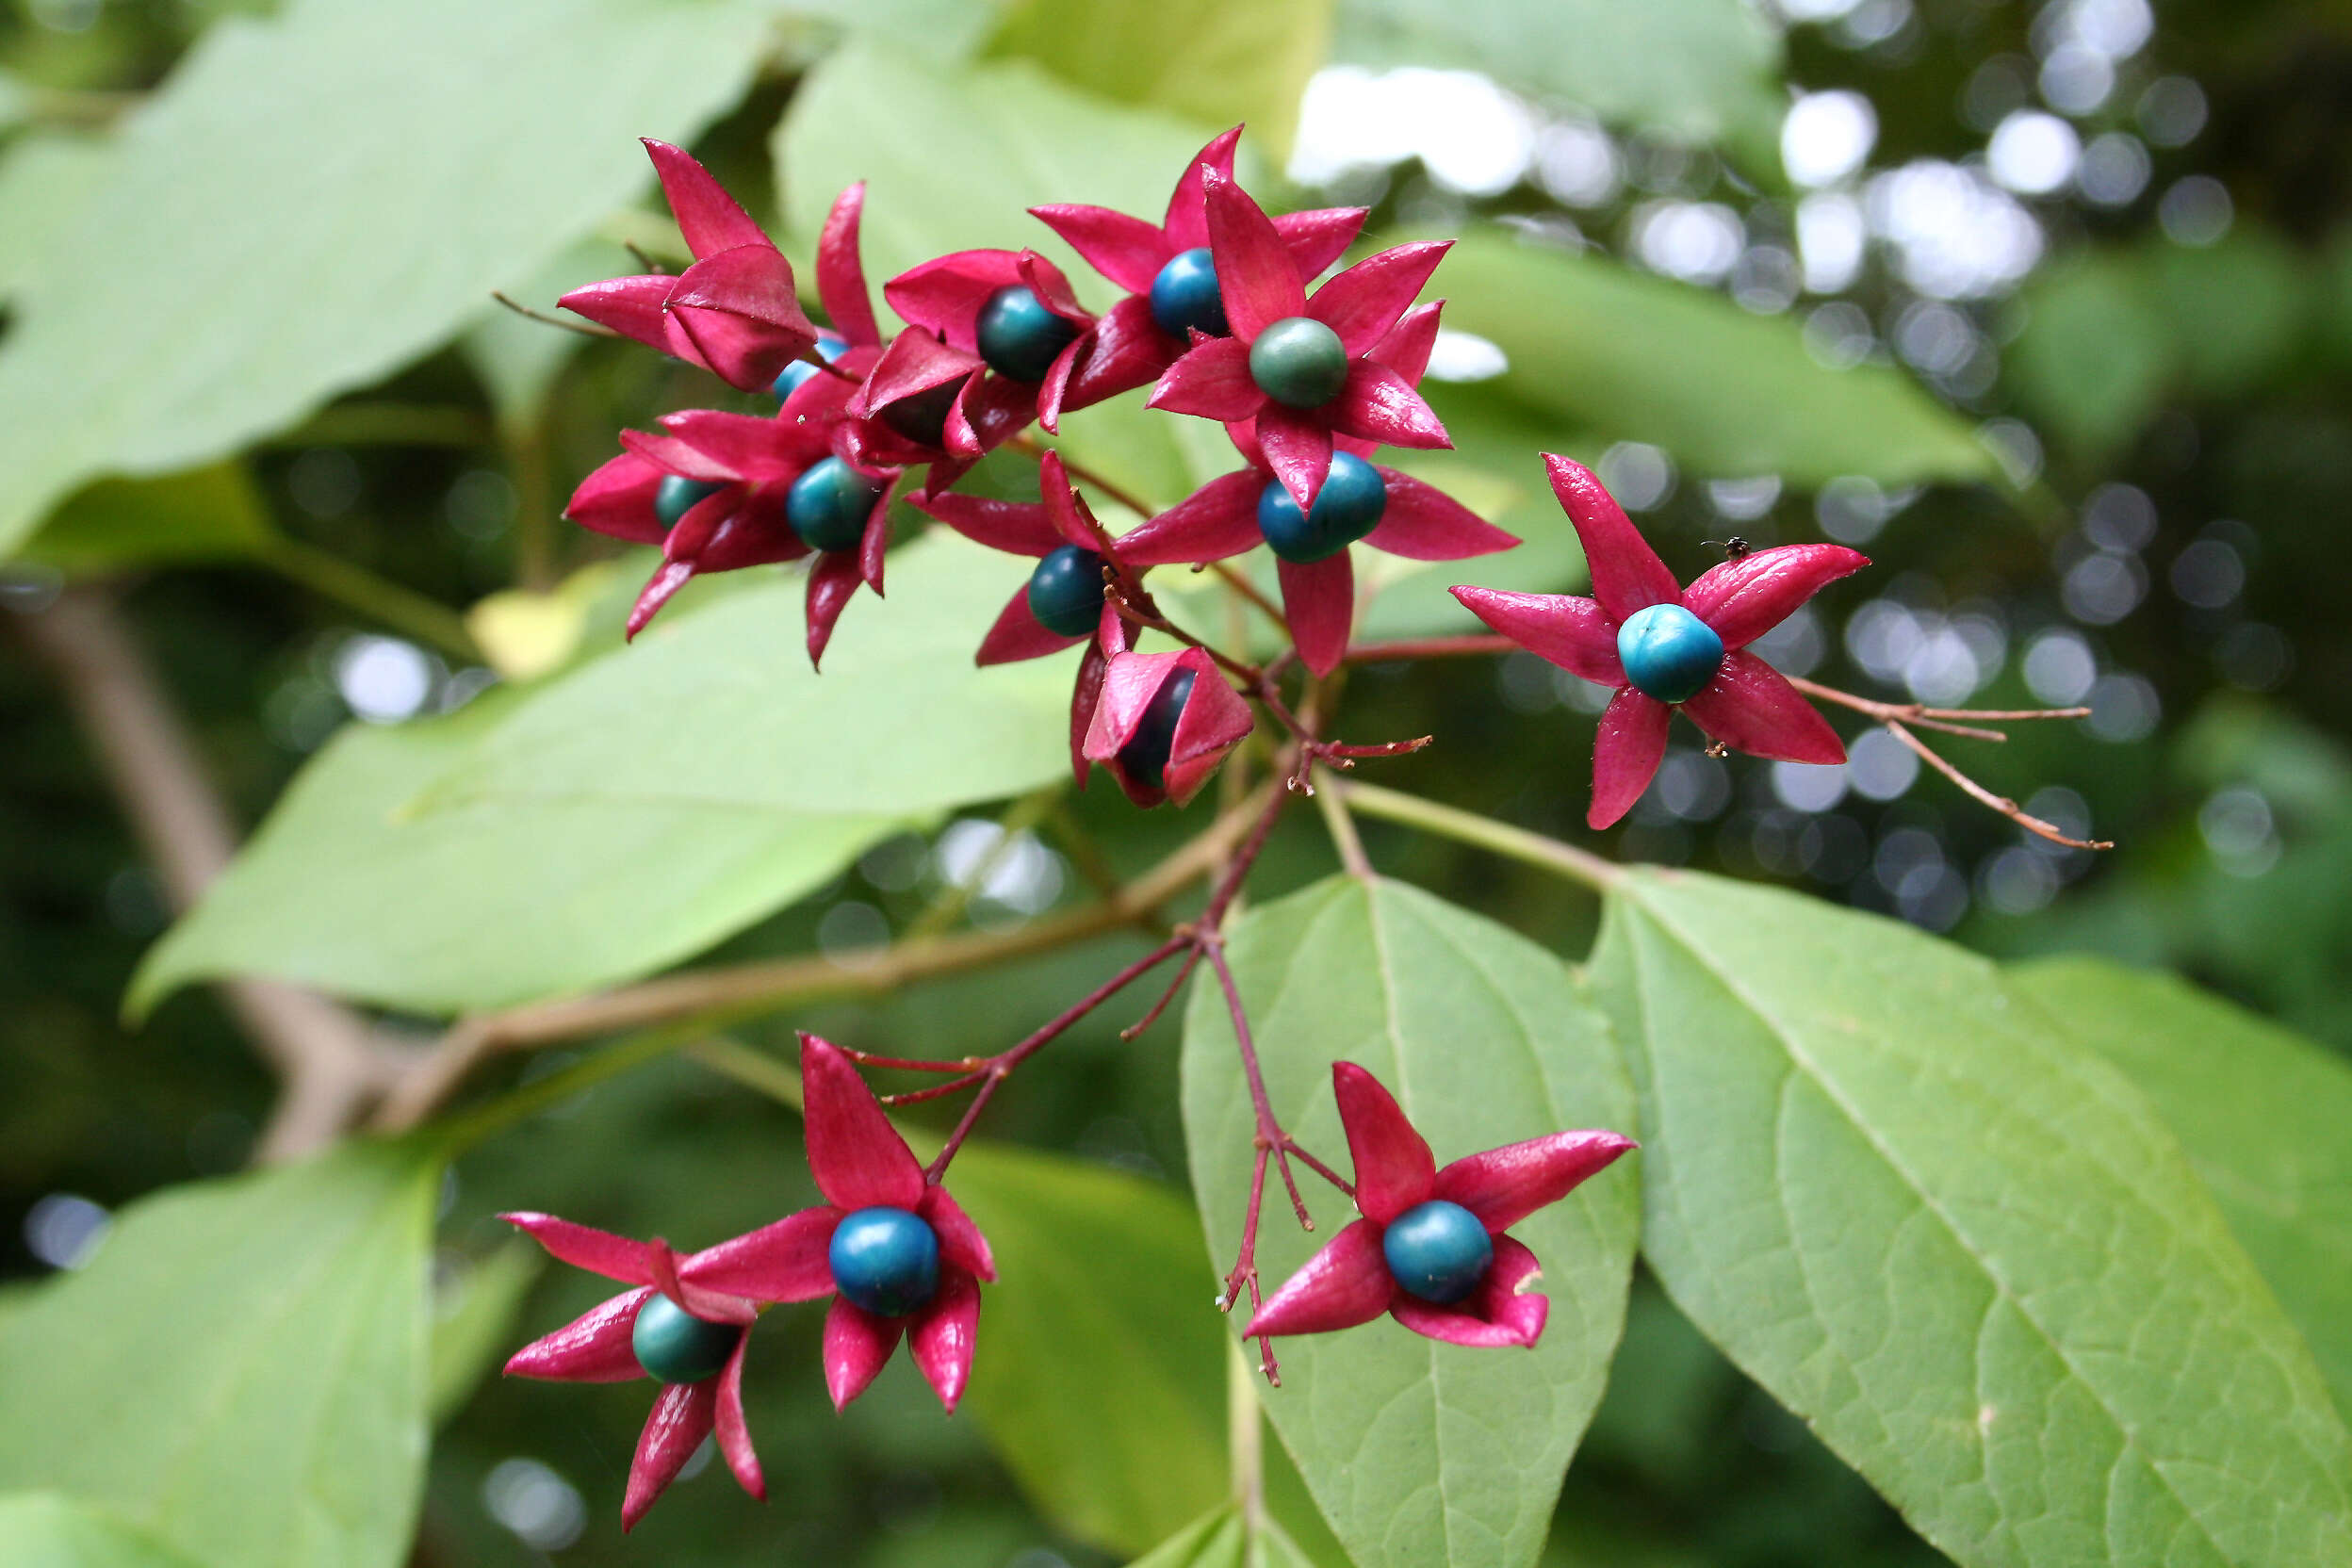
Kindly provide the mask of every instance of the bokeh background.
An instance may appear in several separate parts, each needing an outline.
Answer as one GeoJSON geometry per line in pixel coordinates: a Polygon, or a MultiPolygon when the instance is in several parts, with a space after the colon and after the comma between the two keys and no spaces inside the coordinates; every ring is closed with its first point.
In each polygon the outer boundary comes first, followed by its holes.
{"type": "MultiPolygon", "coordinates": [[[[1527,656],[1369,669],[1354,682],[1348,733],[1442,736],[1390,775],[1399,785],[1632,858],[1726,870],[1894,914],[2001,956],[2080,948],[2168,965],[2340,1048],[2352,1048],[2352,629],[2344,528],[2352,513],[2352,7],[2325,0],[1781,0],[1594,8],[1655,70],[1598,91],[1556,59],[1562,28],[1542,2],[1348,0],[1301,36],[1295,136],[1261,184],[1294,204],[1368,204],[1374,231],[1513,236],[1791,322],[1821,367],[1897,368],[1953,413],[1993,456],[1984,482],[1937,485],[1736,468],[1740,403],[1651,420],[1637,396],[1608,417],[1569,418],[1515,334],[1550,307],[1541,293],[1457,290],[1430,395],[1450,424],[1517,436],[1527,483],[1537,444],[1585,455],[1685,578],[1736,533],[1757,545],[1825,537],[1863,547],[1878,565],[1786,627],[1765,650],[1785,668],[1874,695],[1997,707],[2088,704],[2089,720],[1944,747],[1987,784],[2074,831],[2120,841],[2112,857],[2054,848],[1967,802],[1881,733],[1865,733],[1842,770],[1707,760],[1687,727],[1629,825],[1599,841],[1581,828],[1594,691],[1527,656]],[[1727,36],[1754,57],[1752,98],[1694,116],[1673,79],[1727,36]]],[[[276,1086],[211,994],[187,992],[128,1032],[117,1007],[171,906],[22,623],[76,580],[111,585],[239,823],[253,824],[336,727],[455,709],[498,678],[338,598],[286,561],[170,564],[72,547],[0,570],[0,1274],[24,1281],[83,1262],[126,1199],[247,1162],[276,1086]]],[[[632,1541],[612,1525],[643,1392],[455,1382],[434,1458],[418,1564],[664,1561],[1080,1568],[1107,1560],[1032,1512],[971,1421],[941,1422],[903,1364],[844,1419],[825,1403],[806,1327],[754,1394],[776,1500],[763,1511],[713,1474],[685,1483],[632,1541]]],[[[572,578],[603,552],[552,517],[620,425],[711,396],[708,384],[623,345],[589,345],[556,365],[538,417],[512,419],[471,334],[250,450],[242,466],[276,531],[454,610],[520,585],[607,606],[623,578],[572,578]]],[[[1901,1564],[1941,1560],[1642,1283],[1608,1401],[1570,1474],[1551,1552],[1558,1564],[1901,1564]]],[[[616,1082],[462,1161],[444,1198],[444,1275],[499,1281],[498,1338],[555,1324],[594,1298],[593,1282],[533,1275],[486,1217],[511,1205],[588,1212],[636,1233],[727,1234],[803,1200],[795,1120],[703,1062],[678,1058],[616,1082]]],[[[0,14],[0,311],[75,169],[223,14],[273,8],[198,0],[13,0],[0,14]]],[[[977,923],[1015,924],[1084,892],[1078,837],[973,817],[878,846],[829,887],[726,943],[719,956],[854,948],[897,931],[959,885],[977,923]]],[[[1180,1181],[1170,1029],[1120,1047],[1110,1022],[1083,1031],[993,1113],[999,1135],[1180,1181]]],[[[773,1049],[796,1026],[956,1055],[1048,1013],[1118,957],[1109,944],[893,998],[745,1026],[741,1042],[773,1049]]],[[[1467,851],[1365,824],[1374,860],[1577,954],[1594,914],[1584,894],[1467,851]]],[[[769,138],[849,7],[784,20],[748,91],[695,145],[758,214],[780,218],[769,138]]],[[[1100,788],[1069,808],[1123,865],[1173,842],[1181,825],[1139,820],[1100,788]]],[[[1639,315],[1589,321],[1623,362],[1709,375],[1639,315]]],[[[1268,891],[1329,866],[1312,822],[1293,823],[1269,855],[1268,891]]],[[[934,59],[941,40],[913,21],[877,23],[863,47],[934,59]]],[[[1019,55],[1035,6],[980,24],[972,47],[1019,55]]],[[[1112,57],[1069,85],[1124,100],[1144,66],[1112,57]]],[[[1472,497],[1538,522],[1548,498],[1489,486],[1472,497]]],[[[220,216],[300,236],[298,210],[220,216]]],[[[1205,46],[1236,5],[1191,7],[1205,46]]],[[[612,636],[596,609],[558,636],[612,636]]]]}

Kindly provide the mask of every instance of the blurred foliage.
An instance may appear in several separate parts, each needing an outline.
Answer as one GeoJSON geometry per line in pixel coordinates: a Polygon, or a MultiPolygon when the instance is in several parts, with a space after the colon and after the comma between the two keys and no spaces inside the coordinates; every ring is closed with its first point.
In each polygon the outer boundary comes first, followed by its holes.
{"type": "MultiPolygon", "coordinates": [[[[1533,465],[1539,444],[1658,481],[1642,522],[1681,577],[1720,558],[1710,540],[1852,537],[1878,565],[1833,592],[1775,658],[1874,694],[1947,691],[1964,655],[1971,700],[2001,707],[2086,695],[2094,721],[1949,747],[1990,786],[2125,845],[2105,860],[2033,844],[1935,779],[1864,773],[1817,812],[1769,764],[1706,760],[1683,730],[1665,776],[1611,850],[1763,878],[1912,919],[2001,957],[2089,950],[2183,972],[2341,1049],[2352,1049],[2352,626],[2341,522],[2352,505],[2352,177],[2342,155],[2352,23],[2342,6],[2181,0],[2075,123],[2077,138],[2131,137],[2149,172],[2125,198],[2023,197],[2046,256],[2018,287],[1947,301],[1921,291],[1888,239],[1826,294],[1774,282],[1801,264],[1801,201],[1772,155],[1780,83],[1866,95],[1878,126],[1870,172],[1978,158],[2005,117],[2036,106],[2056,8],[2000,0],[1867,0],[1773,36],[1730,0],[1641,7],[1353,0],[1288,8],[1345,62],[1482,69],[1525,97],[1539,131],[1605,124],[1605,178],[1578,184],[1536,155],[1500,189],[1462,188],[1422,157],[1327,172],[1295,200],[1371,204],[1374,232],[1467,230],[1448,318],[1504,348],[1502,377],[1432,388],[1462,450],[1416,461],[1529,537],[1481,580],[1569,588],[1578,566],[1533,465]],[[1611,264],[1654,265],[1652,224],[1711,204],[1737,220],[1740,260],[1698,290],[1611,264]],[[2164,203],[2192,175],[2228,191],[2226,232],[2184,244],[2164,203]],[[2158,137],[2152,86],[2193,77],[2206,112],[2185,139],[2158,137]]],[[[44,282],[120,400],[80,417],[81,383],[13,382],[8,494],[60,493],[110,467],[237,464],[82,489],[0,582],[1,618],[41,606],[65,575],[111,574],[241,821],[255,823],[350,713],[350,662],[386,630],[410,637],[427,711],[458,705],[484,675],[398,615],[382,584],[452,609],[553,586],[607,558],[597,540],[550,526],[562,492],[610,453],[612,430],[713,395],[707,380],[647,355],[483,315],[482,289],[514,285],[534,302],[612,267],[618,238],[662,250],[664,220],[639,207],[567,253],[643,177],[629,135],[685,135],[758,212],[781,174],[780,234],[797,258],[840,182],[876,172],[867,238],[873,281],[939,248],[1049,240],[1017,208],[1051,197],[1157,212],[1177,160],[1246,112],[1265,177],[1310,49],[1233,8],[1166,8],[1233,48],[1106,63],[1052,4],[648,8],[614,57],[560,48],[553,4],[508,17],[512,74],[466,78],[405,8],[345,52],[345,75],[275,85],[408,113],[374,174],[316,152],[312,204],[179,160],[236,143],[240,119],[173,106],[211,71],[239,112],[286,30],[340,25],[366,5],[22,0],[0,21],[0,354],[36,343],[44,282]],[[214,341],[155,320],[106,284],[108,247],[141,255],[185,248],[188,283],[253,284],[236,331],[214,341]],[[531,160],[515,240],[438,209],[468,151],[531,160]],[[268,352],[275,384],[242,409],[202,400],[203,354],[268,352]],[[44,275],[38,237],[79,225],[92,251],[44,275]],[[416,285],[396,330],[379,330],[380,289],[416,285]],[[404,206],[377,175],[416,169],[404,206]]],[[[431,1455],[418,1562],[1090,1566],[1113,1535],[986,1444],[988,1361],[971,1418],[945,1421],[903,1360],[842,1418],[824,1399],[808,1318],[762,1326],[748,1396],[775,1493],[764,1511],[706,1471],[624,1540],[612,1521],[646,1391],[464,1381],[502,1346],[593,1304],[598,1282],[565,1268],[523,1280],[492,1213],[524,1205],[699,1244],[811,1200],[792,1116],[694,1058],[613,1080],[460,1158],[442,1196],[433,1401],[450,1413],[431,1455]]],[[[107,1207],[243,1163],[272,1087],[211,995],[181,993],[130,1033],[116,1008],[168,910],[44,670],[0,658],[0,1166],[8,1275],[28,1280],[58,1261],[39,1203],[76,1194],[107,1207]]],[[[1643,1275],[1592,1430],[1570,1469],[1547,1562],[1765,1567],[1939,1561],[1858,1478],[1706,1341],[1643,1275]]],[[[1582,693],[1527,660],[1363,669],[1350,686],[1348,732],[1442,735],[1382,779],[1578,841],[1590,743],[1582,693]]],[[[1171,1024],[1122,1045],[1118,1011],[1087,1021],[991,1110],[990,1134],[1173,1184],[1186,1177],[1171,1024]]],[[[746,1026],[742,1040],[782,1060],[793,1023],[858,1044],[951,1055],[1002,1046],[1135,950],[1120,938],[889,997],[746,1026]]],[[[670,946],[736,960],[906,929],[941,889],[940,860],[902,834],[772,913],[780,881],[670,946]]],[[[1594,933],[1585,894],[1471,851],[1366,823],[1375,862],[1571,955],[1594,933]]],[[[172,1560],[118,1523],[42,1499],[8,1499],[0,1536],[132,1565],[172,1560]]],[[[1108,409],[1094,450],[1129,454],[1119,477],[1159,500],[1232,461],[1195,430],[1137,449],[1108,409]]],[[[1139,869],[1214,808],[1141,820],[1098,785],[1069,814],[1118,869],[1139,869]]],[[[1266,902],[1331,867],[1312,821],[1278,834],[1254,896],[1266,902]]],[[[551,633],[559,661],[610,650],[624,563],[602,600],[551,633]]],[[[325,881],[352,877],[381,820],[324,833],[325,881]]],[[[1380,633],[1432,629],[1421,578],[1374,612],[1380,633]]],[[[324,760],[412,746],[432,732],[354,729],[324,760]]],[[[541,901],[517,869],[508,923],[528,939],[541,901]]],[[[1076,841],[1050,832],[1067,900],[1081,896],[1076,841]]],[[[577,1058],[557,1052],[490,1073],[494,1090],[577,1058]]],[[[526,860],[565,862],[592,828],[570,826],[526,860]]],[[[1206,1302],[1214,1272],[1199,1253],[1177,1285],[1206,1302]]]]}

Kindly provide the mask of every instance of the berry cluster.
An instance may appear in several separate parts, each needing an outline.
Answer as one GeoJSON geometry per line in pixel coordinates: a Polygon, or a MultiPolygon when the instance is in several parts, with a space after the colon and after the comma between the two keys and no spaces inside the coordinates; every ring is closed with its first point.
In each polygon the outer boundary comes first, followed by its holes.
{"type": "MultiPolygon", "coordinates": [[[[1182,174],[1160,222],[1080,204],[1031,209],[1124,295],[1100,317],[1081,306],[1062,271],[1035,251],[973,250],[935,258],[889,281],[882,293],[906,325],[883,336],[858,256],[862,185],[835,201],[817,247],[815,282],[829,325],[811,323],[776,245],[690,155],[647,142],[694,265],[596,284],[564,298],[570,310],[777,401],[773,416],[694,408],[667,415],[581,483],[567,511],[581,525],[662,552],[628,622],[633,637],[691,576],[806,558],[811,662],[861,583],[880,594],[895,500],[985,547],[1036,562],[978,646],[981,665],[1041,657],[1081,644],[1070,733],[1078,782],[1098,763],[1139,807],[1189,800],[1266,713],[1283,728],[1291,785],[1304,791],[1315,769],[1414,749],[1426,740],[1353,747],[1319,737],[1318,682],[1351,657],[1357,545],[1420,561],[1469,559],[1518,544],[1429,483],[1374,460],[1382,447],[1445,448],[1446,429],[1419,393],[1443,304],[1416,302],[1446,244],[1402,244],[1321,278],[1357,237],[1361,209],[1268,215],[1232,177],[1238,128],[1213,140],[1182,174]],[[1024,433],[1146,385],[1147,407],[1221,422],[1241,465],[1164,511],[1140,507],[1024,433]],[[1167,620],[1143,581],[1153,566],[1213,568],[1284,632],[1286,651],[1264,666],[1223,653],[1167,620]],[[1008,501],[956,488],[985,454],[1009,447],[1037,458],[1038,500],[1008,501]],[[1222,564],[1265,544],[1276,560],[1281,606],[1222,564]],[[1148,515],[1119,535],[1100,523],[1081,486],[1148,515]],[[1308,673],[1297,712],[1279,683],[1294,663],[1308,673]],[[1178,645],[1138,652],[1147,632],[1178,645]]],[[[1507,1231],[1633,1147],[1614,1132],[1564,1132],[1473,1155],[1441,1168],[1385,1088],[1353,1063],[1333,1068],[1355,1181],[1316,1160],[1274,1121],[1219,928],[1286,795],[1275,789],[1198,918],[1021,1043],[983,1061],[932,1062],[865,1056],[802,1036],[808,1157],[825,1203],[689,1256],[538,1215],[509,1216],[560,1257],[632,1287],[514,1357],[511,1373],[586,1381],[649,1376],[663,1384],[632,1465],[623,1521],[632,1525],[710,1433],[746,1490],[763,1487],[740,1403],[746,1330],[767,1306],[828,1298],[824,1365],[837,1407],[858,1396],[903,1340],[949,1410],[966,1389],[990,1258],[988,1243],[941,1185],[948,1165],[994,1089],[1021,1061],[1135,979],[1181,956],[1174,988],[1203,962],[1227,997],[1258,1123],[1246,1239],[1220,1304],[1247,1296],[1268,1378],[1272,1337],[1348,1328],[1386,1313],[1413,1332],[1469,1347],[1531,1346],[1545,1323],[1535,1258],[1507,1231]],[[1294,1158],[1345,1192],[1361,1215],[1272,1295],[1262,1298],[1252,1248],[1270,1163],[1303,1224],[1294,1158]],[[927,1168],[909,1152],[860,1075],[858,1063],[944,1075],[898,1102],[973,1092],[956,1131],[927,1168]]],[[[1740,553],[1683,590],[1589,471],[1551,455],[1550,479],[1592,564],[1592,598],[1453,589],[1501,637],[1615,690],[1596,743],[1593,825],[1620,818],[1654,774],[1677,707],[1721,743],[1772,758],[1835,762],[1844,749],[1820,715],[1746,645],[1864,558],[1822,544],[1740,553]]]]}

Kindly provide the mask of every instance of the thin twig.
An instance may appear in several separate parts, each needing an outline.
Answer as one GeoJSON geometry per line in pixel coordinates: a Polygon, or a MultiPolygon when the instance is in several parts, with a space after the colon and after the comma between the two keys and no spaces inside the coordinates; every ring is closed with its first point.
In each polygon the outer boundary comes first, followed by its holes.
{"type": "Polygon", "coordinates": [[[507,309],[533,321],[592,338],[615,338],[623,335],[598,324],[573,321],[547,315],[518,302],[502,292],[494,290],[491,297],[507,309]]]}
{"type": "Polygon", "coordinates": [[[1343,867],[1348,874],[1366,881],[1374,880],[1376,874],[1366,855],[1358,830],[1337,790],[1327,790],[1315,795],[1316,804],[1343,867]]]}
{"type": "Polygon", "coordinates": [[[1606,893],[1625,875],[1623,867],[1587,851],[1538,833],[1415,795],[1353,781],[1332,781],[1355,811],[1417,827],[1550,871],[1606,893]]]}
{"type": "Polygon", "coordinates": [[[1349,645],[1344,656],[1345,662],[1354,664],[1446,657],[1509,654],[1521,646],[1509,638],[1498,635],[1466,635],[1462,636],[1373,642],[1349,645]]]}
{"type": "Polygon", "coordinates": [[[2052,824],[2025,812],[2016,801],[1987,790],[1929,747],[1899,720],[1883,720],[1886,728],[1922,760],[1956,784],[1968,795],[2042,839],[2074,849],[2104,852],[2115,847],[2113,841],[2087,841],[2071,838],[2052,824]]]}

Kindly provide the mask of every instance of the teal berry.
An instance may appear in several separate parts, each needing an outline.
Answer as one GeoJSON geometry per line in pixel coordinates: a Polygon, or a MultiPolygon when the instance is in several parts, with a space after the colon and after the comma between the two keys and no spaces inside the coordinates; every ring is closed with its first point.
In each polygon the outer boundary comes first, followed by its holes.
{"type": "Polygon", "coordinates": [[[828,1247],[828,1262],[834,1282],[841,1296],[867,1312],[885,1317],[901,1316],[927,1303],[937,1291],[940,1252],[935,1232],[923,1218],[904,1209],[878,1205],[856,1211],[841,1218],[828,1247]]]}
{"type": "Polygon", "coordinates": [[[1383,514],[1387,495],[1386,482],[1376,466],[1349,453],[1334,452],[1330,469],[1311,510],[1303,513],[1282,482],[1270,482],[1263,488],[1256,510],[1261,533],[1277,557],[1295,564],[1314,563],[1333,556],[1374,531],[1383,514]]]}
{"type": "Polygon", "coordinates": [[[1116,755],[1120,768],[1128,777],[1156,792],[1166,788],[1166,773],[1178,724],[1197,680],[1197,671],[1180,670],[1164,682],[1148,706],[1135,732],[1116,755]]]}
{"type": "Polygon", "coordinates": [[[988,301],[977,318],[976,334],[979,354],[991,368],[1017,382],[1033,383],[1042,381],[1063,350],[1079,335],[1079,327],[1050,310],[1034,290],[1021,285],[998,289],[988,301]]]}
{"type": "Polygon", "coordinates": [[[808,546],[819,551],[844,551],[856,548],[861,541],[876,497],[881,493],[882,485],[853,468],[838,457],[826,457],[806,470],[792,482],[786,498],[786,518],[793,532],[808,546]]]}
{"type": "Polygon", "coordinates": [[[1711,681],[1723,660],[1724,648],[1720,635],[1695,614],[1680,605],[1660,603],[1638,611],[1622,622],[1617,634],[1617,653],[1631,686],[1662,703],[1680,704],[1698,694],[1711,681]]]}
{"type": "Polygon", "coordinates": [[[936,448],[943,446],[945,420],[965,383],[961,378],[908,396],[886,405],[879,413],[884,422],[897,433],[920,445],[936,448]]]}
{"type": "MultiPolygon", "coordinates": [[[[772,394],[780,403],[819,371],[817,367],[805,359],[792,361],[777,375],[772,386],[772,394]]],[[[836,363],[848,347],[847,340],[833,332],[821,330],[817,335],[816,351],[826,364],[836,363]]]]}
{"type": "Polygon", "coordinates": [[[723,482],[695,481],[682,476],[673,474],[662,477],[655,496],[655,513],[664,530],[674,529],[688,511],[694,505],[724,487],[723,482]]]}
{"type": "Polygon", "coordinates": [[[1182,252],[1168,260],[1156,274],[1148,294],[1152,316],[1160,329],[1182,341],[1189,341],[1188,333],[1193,330],[1215,337],[1231,335],[1210,249],[1198,247],[1182,252]]]}
{"type": "Polygon", "coordinates": [[[1347,380],[1349,363],[1346,348],[1336,333],[1327,324],[1304,316],[1279,319],[1264,329],[1250,347],[1249,362],[1252,382],[1275,402],[1296,409],[1317,409],[1338,394],[1347,380]]]}
{"type": "Polygon", "coordinates": [[[1420,1299],[1439,1304],[1454,1304],[1472,1295],[1482,1280],[1493,1259],[1493,1243],[1482,1222],[1465,1207],[1444,1200],[1430,1200],[1407,1211],[1390,1222],[1382,1234],[1382,1250],[1392,1277],[1402,1290],[1420,1299]]]}
{"type": "Polygon", "coordinates": [[[692,1315],[665,1296],[655,1292],[643,1302],[632,1326],[631,1344],[636,1360],[646,1374],[665,1383],[699,1382],[722,1370],[743,1332],[740,1326],[705,1320],[692,1315]]]}
{"type": "Polygon", "coordinates": [[[1047,629],[1064,637],[1085,637],[1096,629],[1105,595],[1101,554],[1067,544],[1045,555],[1032,573],[1026,591],[1027,604],[1034,617],[1047,629]]]}

